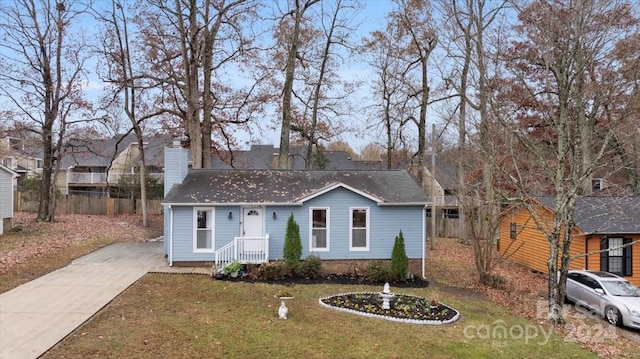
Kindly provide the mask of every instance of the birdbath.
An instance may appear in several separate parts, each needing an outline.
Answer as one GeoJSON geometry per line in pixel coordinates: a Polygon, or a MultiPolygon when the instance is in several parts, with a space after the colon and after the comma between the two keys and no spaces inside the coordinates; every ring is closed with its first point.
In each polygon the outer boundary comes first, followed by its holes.
{"type": "Polygon", "coordinates": [[[384,287],[382,292],[380,292],[380,295],[383,301],[382,306],[382,308],[387,310],[390,309],[390,299],[391,299],[396,295],[390,292],[389,283],[385,283],[384,287]]]}
{"type": "Polygon", "coordinates": [[[280,306],[278,310],[278,314],[280,319],[282,319],[287,320],[288,308],[286,305],[286,301],[290,300],[294,298],[293,296],[276,296],[276,298],[280,300],[280,306]]]}

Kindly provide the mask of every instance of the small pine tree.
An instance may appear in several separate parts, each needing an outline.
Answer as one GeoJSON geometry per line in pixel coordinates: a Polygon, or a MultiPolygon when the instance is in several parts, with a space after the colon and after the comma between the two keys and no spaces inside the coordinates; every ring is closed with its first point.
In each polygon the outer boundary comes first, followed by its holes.
{"type": "Polygon", "coordinates": [[[406,254],[404,240],[403,235],[401,230],[397,237],[396,235],[391,258],[391,267],[394,278],[399,281],[403,281],[406,279],[406,275],[408,268],[409,263],[408,258],[406,254]]]}
{"type": "Polygon", "coordinates": [[[302,244],[301,242],[299,225],[297,223],[294,219],[293,212],[288,219],[285,237],[284,248],[284,259],[289,267],[295,270],[299,264],[302,253],[302,244]]]}

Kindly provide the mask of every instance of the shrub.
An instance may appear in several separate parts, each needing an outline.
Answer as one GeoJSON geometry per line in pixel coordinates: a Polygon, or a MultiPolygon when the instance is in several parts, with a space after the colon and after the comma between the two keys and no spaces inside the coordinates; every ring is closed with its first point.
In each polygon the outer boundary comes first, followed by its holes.
{"type": "Polygon", "coordinates": [[[305,260],[300,263],[298,270],[296,274],[303,278],[314,279],[322,277],[322,261],[320,257],[316,255],[309,255],[305,260]]]}
{"type": "Polygon", "coordinates": [[[258,266],[252,266],[248,267],[248,276],[256,280],[266,281],[275,280],[281,280],[285,278],[289,273],[289,269],[285,262],[281,261],[274,261],[272,262],[264,263],[258,266]]]}
{"type": "Polygon", "coordinates": [[[365,270],[365,276],[368,280],[376,282],[388,282],[392,280],[393,276],[390,265],[388,263],[381,261],[373,261],[368,264],[365,270]]]}
{"type": "Polygon", "coordinates": [[[223,268],[223,273],[227,274],[231,274],[231,273],[240,271],[242,269],[243,265],[239,261],[235,260],[233,261],[223,268]]]}
{"type": "Polygon", "coordinates": [[[396,236],[392,252],[391,261],[391,269],[393,276],[394,280],[402,281],[406,280],[406,276],[408,268],[409,263],[408,258],[406,254],[404,240],[403,235],[401,230],[398,236],[396,236]]]}
{"type": "Polygon", "coordinates": [[[294,219],[293,212],[288,219],[285,237],[284,248],[284,259],[287,264],[291,269],[295,271],[299,266],[300,260],[302,253],[302,244],[301,242],[299,226],[294,219]]]}

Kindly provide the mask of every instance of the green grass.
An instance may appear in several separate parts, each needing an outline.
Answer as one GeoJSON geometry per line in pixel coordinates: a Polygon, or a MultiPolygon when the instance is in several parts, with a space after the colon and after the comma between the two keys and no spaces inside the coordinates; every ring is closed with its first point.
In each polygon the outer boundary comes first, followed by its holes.
{"type": "MultiPolygon", "coordinates": [[[[186,275],[149,274],[128,289],[89,321],[44,355],[44,358],[179,358],[305,358],[492,358],[596,358],[594,354],[576,344],[565,342],[561,332],[555,330],[548,344],[540,337],[527,342],[523,339],[513,338],[502,339],[480,338],[475,328],[494,327],[498,324],[510,328],[540,325],[511,315],[504,308],[485,302],[440,294],[440,300],[460,311],[462,318],[454,324],[439,326],[428,326],[398,323],[344,313],[321,307],[318,303],[318,297],[353,291],[376,291],[380,289],[372,286],[322,285],[296,285],[285,289],[294,293],[295,298],[289,302],[289,320],[280,320],[277,315],[278,301],[273,297],[283,286],[259,283],[255,284],[237,282],[215,281],[206,276],[186,275]]],[[[403,293],[429,297],[432,288],[396,290],[403,293]]]]}

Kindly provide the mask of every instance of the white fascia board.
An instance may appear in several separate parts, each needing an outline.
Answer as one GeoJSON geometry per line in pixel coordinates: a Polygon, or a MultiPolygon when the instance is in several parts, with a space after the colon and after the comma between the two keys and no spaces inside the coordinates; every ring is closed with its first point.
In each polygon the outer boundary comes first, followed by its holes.
{"type": "Polygon", "coordinates": [[[377,206],[384,207],[393,207],[412,206],[420,206],[427,207],[429,204],[426,202],[398,202],[390,203],[382,202],[377,204],[379,205],[377,206]]]}
{"type": "Polygon", "coordinates": [[[327,186],[307,196],[300,198],[297,202],[304,202],[317,197],[333,190],[339,187],[345,188],[346,189],[359,195],[369,199],[379,204],[384,202],[382,200],[376,197],[354,188],[343,183],[335,183],[335,184],[327,186]]]}
{"type": "Polygon", "coordinates": [[[272,203],[260,202],[256,203],[242,202],[227,202],[223,203],[213,202],[204,202],[182,203],[162,202],[161,205],[176,206],[302,206],[303,204],[302,202],[286,203],[272,203]]]}

